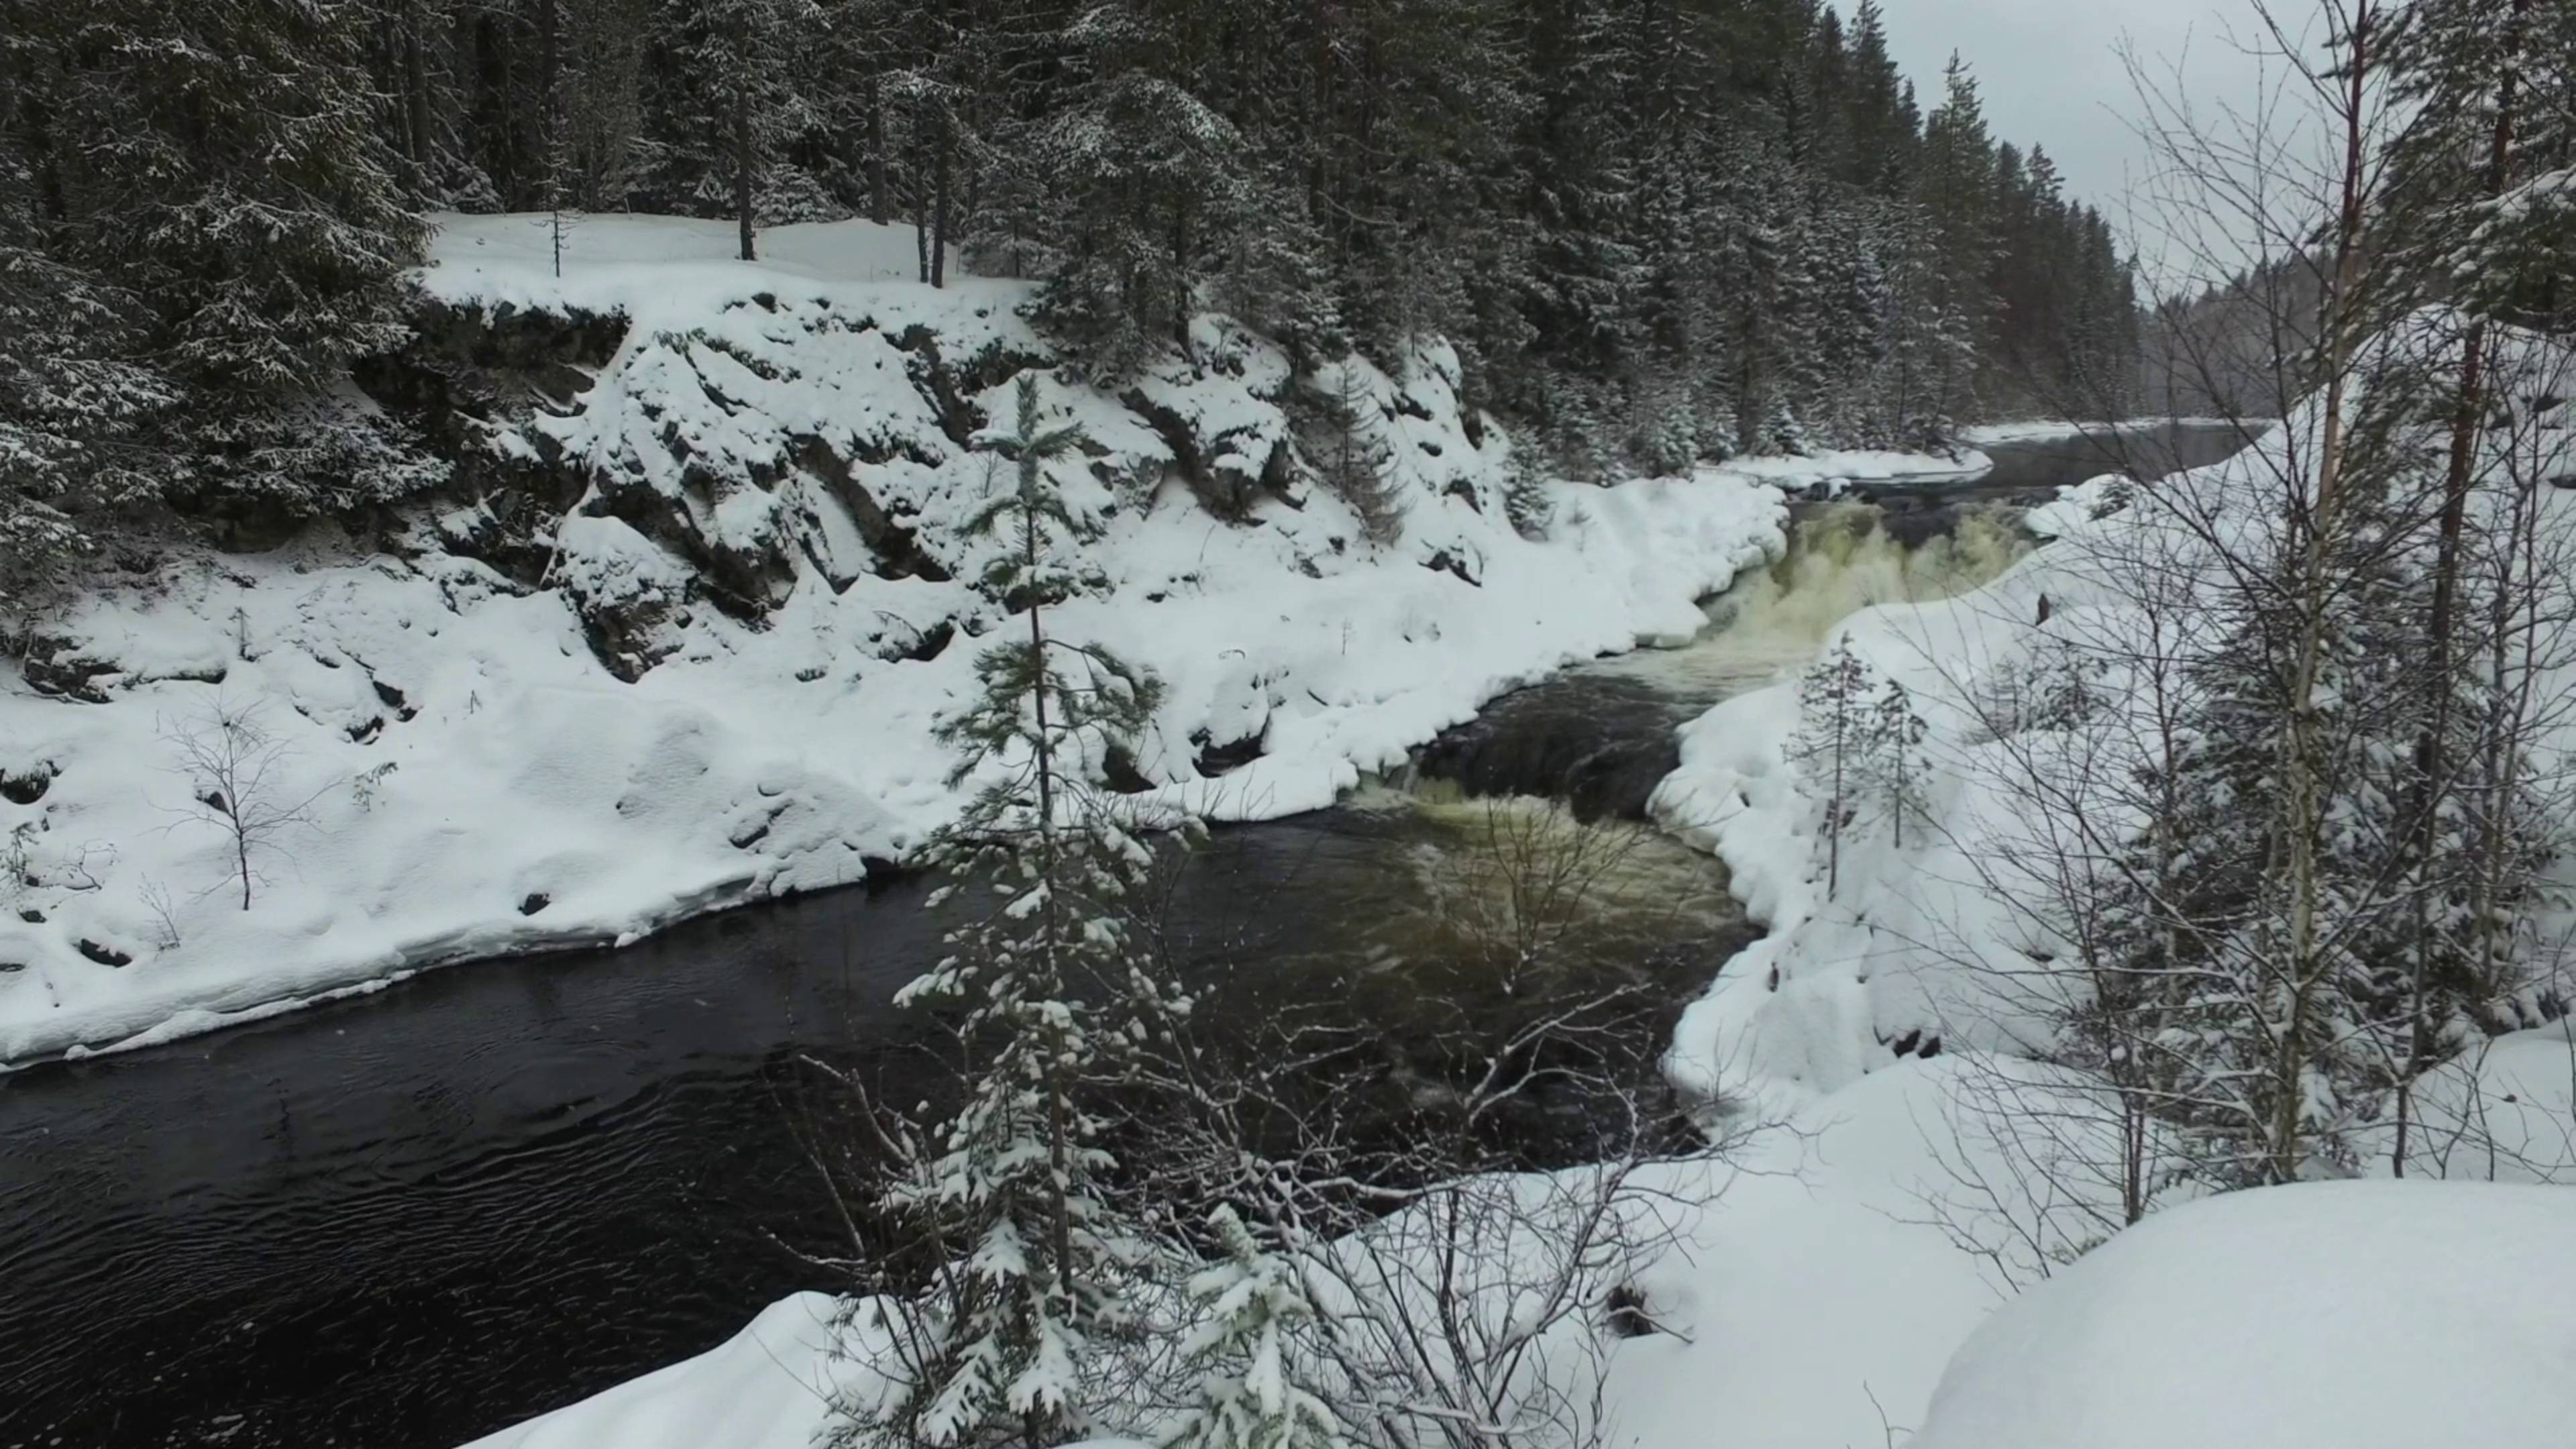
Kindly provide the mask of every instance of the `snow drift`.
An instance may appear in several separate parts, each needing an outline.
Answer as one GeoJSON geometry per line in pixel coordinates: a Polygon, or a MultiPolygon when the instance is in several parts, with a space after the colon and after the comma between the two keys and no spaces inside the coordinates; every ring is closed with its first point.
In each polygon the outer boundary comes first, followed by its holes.
{"type": "Polygon", "coordinates": [[[2154,1216],[1999,1311],[1973,1334],[1946,1370],[1913,1449],[2403,1449],[2434,1444],[2496,1449],[2549,1449],[2566,1444],[2576,1420],[2576,1307],[2564,1290],[2576,1277],[2576,1200],[2561,1190],[2471,1183],[2310,1183],[2235,1193],[2154,1216]]]}

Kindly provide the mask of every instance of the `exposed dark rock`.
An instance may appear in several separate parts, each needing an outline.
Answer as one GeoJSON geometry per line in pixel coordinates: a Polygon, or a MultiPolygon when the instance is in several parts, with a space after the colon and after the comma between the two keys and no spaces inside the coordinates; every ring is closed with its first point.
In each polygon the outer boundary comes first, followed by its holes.
{"type": "Polygon", "coordinates": [[[1449,572],[1462,581],[1474,586],[1480,586],[1480,581],[1470,571],[1465,561],[1455,556],[1445,548],[1434,553],[1432,557],[1424,561],[1424,567],[1437,571],[1449,572]]]}
{"type": "Polygon", "coordinates": [[[1132,755],[1122,748],[1113,746],[1107,752],[1103,764],[1103,780],[1114,791],[1124,794],[1135,794],[1153,790],[1154,784],[1141,771],[1132,755]]]}
{"type": "Polygon", "coordinates": [[[131,964],[133,957],[129,954],[85,937],[75,943],[80,954],[95,963],[115,968],[131,964]]]}
{"type": "MultiPolygon", "coordinates": [[[[766,547],[747,546],[700,528],[700,513],[711,513],[725,495],[744,485],[720,478],[694,462],[684,462],[681,473],[682,496],[676,497],[638,478],[622,474],[603,474],[585,511],[618,518],[690,565],[698,596],[742,622],[756,624],[789,595],[797,575],[785,536],[779,532],[766,547]]],[[[675,454],[687,451],[673,433],[671,439],[675,454]]]]}
{"type": "Polygon", "coordinates": [[[1604,1299],[1604,1326],[1613,1336],[1624,1339],[1638,1338],[1661,1332],[1647,1310],[1647,1300],[1644,1291],[1632,1283],[1622,1282],[1611,1289],[1604,1299]]]}
{"type": "Polygon", "coordinates": [[[1194,764],[1203,777],[1220,777],[1261,757],[1266,749],[1267,726],[1266,721],[1263,729],[1233,741],[1216,743],[1205,730],[1193,735],[1192,742],[1198,747],[1194,764]]]}
{"type": "Polygon", "coordinates": [[[0,797],[18,805],[32,805],[45,795],[57,773],[51,762],[41,761],[22,770],[0,769],[0,797]]]}
{"type": "Polygon", "coordinates": [[[1249,521],[1261,490],[1261,480],[1269,476],[1270,456],[1265,456],[1262,467],[1246,472],[1217,465],[1214,458],[1232,450],[1225,446],[1237,436],[1233,431],[1205,441],[1199,438],[1188,419],[1147,397],[1141,389],[1130,388],[1120,399],[1153,427],[1173,456],[1173,466],[1196,497],[1215,517],[1235,524],[1249,521]]]}
{"type": "Polygon", "coordinates": [[[679,629],[687,620],[686,598],[674,598],[661,589],[621,593],[596,593],[576,582],[565,591],[581,623],[584,637],[601,666],[624,682],[633,683],[680,647],[679,629]]]}
{"type": "Polygon", "coordinates": [[[590,486],[586,470],[568,463],[554,438],[522,426],[532,413],[569,413],[625,339],[629,325],[621,314],[459,305],[424,298],[412,312],[414,332],[403,349],[355,361],[351,373],[363,391],[418,431],[430,451],[451,464],[450,489],[459,498],[484,500],[484,515],[446,543],[458,553],[481,560],[523,586],[535,586],[552,557],[551,526],[590,486]],[[517,432],[535,453],[492,446],[495,432],[517,432]]]}
{"type": "Polygon", "coordinates": [[[523,897],[518,906],[518,911],[523,917],[535,915],[548,907],[551,902],[550,894],[543,892],[532,892],[523,897]]]}
{"type": "Polygon", "coordinates": [[[878,576],[888,578],[916,577],[936,582],[949,580],[950,573],[922,550],[915,532],[895,521],[859,481],[854,464],[819,437],[807,437],[798,442],[796,459],[805,472],[822,483],[843,509],[876,556],[878,576]]]}
{"type": "Polygon", "coordinates": [[[82,653],[76,642],[58,637],[39,635],[28,641],[21,658],[22,673],[29,685],[40,693],[90,703],[106,703],[109,695],[98,679],[116,672],[117,664],[82,653]]]}
{"type": "Polygon", "coordinates": [[[926,661],[938,657],[953,640],[957,632],[954,623],[942,620],[917,636],[910,644],[899,649],[891,657],[915,661],[926,661]]]}

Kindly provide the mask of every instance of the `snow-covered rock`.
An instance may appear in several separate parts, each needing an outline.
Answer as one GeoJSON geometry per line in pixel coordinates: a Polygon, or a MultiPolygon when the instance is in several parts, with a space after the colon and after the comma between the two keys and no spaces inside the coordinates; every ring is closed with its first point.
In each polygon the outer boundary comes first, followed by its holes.
{"type": "Polygon", "coordinates": [[[1167,689],[1138,768],[1163,791],[1216,818],[1259,818],[1319,807],[1507,689],[1591,656],[1688,638],[1704,621],[1694,603],[1783,548],[1784,493],[1852,460],[1795,460],[1603,487],[1555,484],[1549,537],[1524,539],[1504,516],[1510,438],[1460,405],[1457,359],[1432,342],[1391,372],[1351,366],[1359,425],[1384,452],[1401,534],[1373,545],[1350,507],[1294,462],[1299,415],[1277,350],[1219,318],[1200,319],[1192,351],[1113,395],[1063,379],[1018,312],[1026,284],[965,277],[940,290],[910,280],[912,234],[855,221],[765,230],[759,264],[733,261],[730,229],[693,220],[587,217],[557,278],[544,229],[521,217],[447,218],[421,280],[433,330],[376,380],[467,461],[458,493],[379,537],[310,536],[266,555],[175,551],[39,625],[0,683],[0,1063],[169,1038],[481,954],[624,939],[692,910],[860,878],[871,860],[900,860],[957,807],[931,724],[971,687],[974,642],[999,616],[966,586],[986,548],[956,527],[992,483],[974,435],[1002,419],[1015,377],[1035,372],[1051,422],[1080,422],[1090,446],[1052,463],[1070,504],[1096,524],[1105,592],[1059,610],[1058,631],[1107,644],[1160,673],[1167,689]],[[293,816],[256,852],[249,910],[223,830],[186,817],[204,785],[176,771],[176,743],[218,708],[251,714],[274,754],[262,799],[293,816]]]}
{"type": "Polygon", "coordinates": [[[1947,1368],[1912,1449],[2415,1449],[2427,1445],[2560,1449],[2576,1432],[2576,1218],[2576,1196],[2557,1189],[2462,1183],[2311,1183],[2233,1193],[2152,1216],[1999,1311],[1972,1335],[1947,1368]]]}

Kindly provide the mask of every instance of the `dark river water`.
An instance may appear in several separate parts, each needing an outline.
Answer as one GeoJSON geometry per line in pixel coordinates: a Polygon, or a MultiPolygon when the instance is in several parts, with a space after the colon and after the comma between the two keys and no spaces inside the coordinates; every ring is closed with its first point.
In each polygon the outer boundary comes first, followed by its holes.
{"type": "MultiPolygon", "coordinates": [[[[763,1305],[798,1288],[834,1286],[798,1253],[835,1247],[829,1196],[809,1157],[810,1051],[855,1063],[888,1086],[929,1069],[887,998],[935,958],[938,932],[914,880],[704,917],[628,949],[493,962],[436,971],[384,992],[165,1047],[0,1076],[0,1446],[443,1449],[721,1342],[763,1305]]],[[[1404,879],[1387,869],[1391,850],[1420,850],[1399,810],[1348,809],[1222,832],[1185,874],[1173,915],[1198,970],[1256,970],[1296,953],[1340,949],[1331,932],[1403,909],[1404,879]]],[[[1583,728],[1581,700],[1629,702],[1646,749],[1678,718],[1789,657],[1757,649],[1601,666],[1505,701],[1493,718],[1531,721],[1490,789],[1565,795],[1585,768],[1606,781],[1588,813],[1634,814],[1658,762],[1596,759],[1536,736],[1583,728]]],[[[2080,441],[1990,448],[2000,466],[1978,495],[2077,481],[2113,465],[2080,441]]],[[[1657,856],[1640,894],[1710,923],[1728,915],[1721,881],[1702,899],[1686,879],[1705,864],[1657,856]]],[[[1449,775],[1464,779],[1491,764],[1473,739],[1448,745],[1449,775]]],[[[2181,444],[2187,465],[2229,450],[2207,433],[2181,444]]],[[[1682,962],[1689,979],[1706,980],[1720,956],[1682,962]]]]}

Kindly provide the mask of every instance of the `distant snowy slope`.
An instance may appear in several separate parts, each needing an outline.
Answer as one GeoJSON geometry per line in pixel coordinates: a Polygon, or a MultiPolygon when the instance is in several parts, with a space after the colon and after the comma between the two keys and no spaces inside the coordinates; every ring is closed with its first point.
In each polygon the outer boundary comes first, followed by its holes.
{"type": "Polygon", "coordinates": [[[2561,1449],[2576,1438],[2576,1195],[2555,1189],[2460,1183],[2338,1183],[2252,1189],[2157,1214],[1995,1313],[1951,1361],[1912,1449],[2561,1449]]]}

